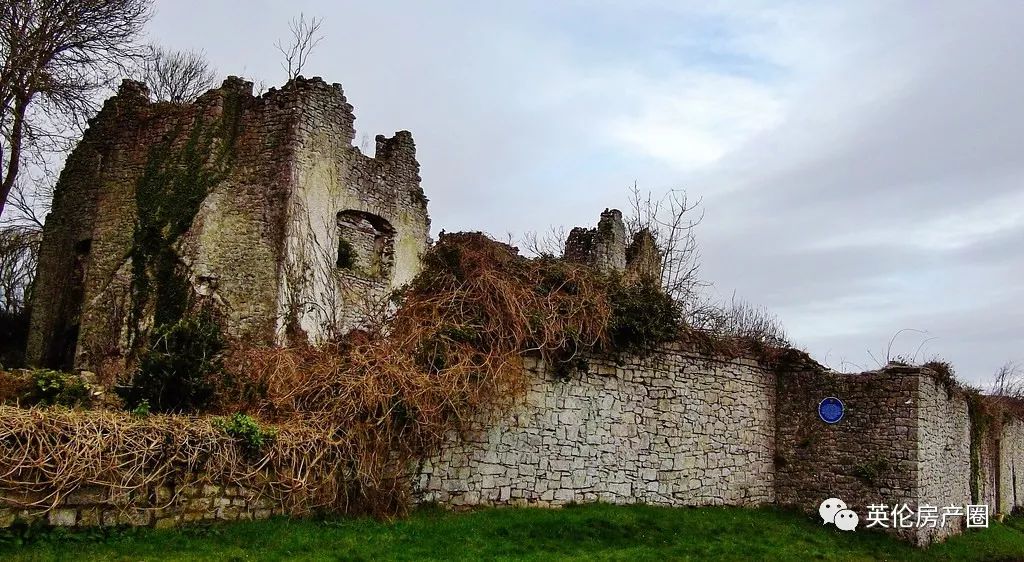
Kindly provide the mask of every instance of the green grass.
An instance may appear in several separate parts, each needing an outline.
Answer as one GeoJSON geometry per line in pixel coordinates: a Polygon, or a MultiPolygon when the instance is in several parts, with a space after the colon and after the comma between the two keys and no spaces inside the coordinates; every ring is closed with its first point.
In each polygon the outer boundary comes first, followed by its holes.
{"type": "Polygon", "coordinates": [[[407,519],[386,523],[365,519],[297,520],[280,519],[168,530],[139,529],[102,534],[95,532],[79,534],[46,533],[29,546],[0,545],[0,560],[358,560],[482,559],[693,560],[1024,560],[1024,518],[1011,519],[1002,525],[994,522],[989,529],[973,531],[922,551],[877,532],[842,533],[831,526],[823,526],[807,516],[775,509],[709,508],[661,508],[646,506],[614,506],[600,504],[556,509],[490,509],[454,514],[435,509],[422,509],[407,519]]]}

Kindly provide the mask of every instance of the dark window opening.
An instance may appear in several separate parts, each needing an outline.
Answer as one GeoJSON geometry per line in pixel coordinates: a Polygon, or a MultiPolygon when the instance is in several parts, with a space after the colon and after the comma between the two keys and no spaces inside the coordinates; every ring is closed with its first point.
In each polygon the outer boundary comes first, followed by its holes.
{"type": "Polygon", "coordinates": [[[355,268],[357,260],[357,256],[351,243],[346,238],[339,238],[337,258],[336,264],[338,268],[351,270],[355,268]]]}
{"type": "Polygon", "coordinates": [[[75,252],[80,256],[86,255],[90,253],[92,240],[90,239],[84,239],[76,243],[74,247],[75,252]]]}
{"type": "Polygon", "coordinates": [[[338,239],[336,266],[360,276],[376,279],[387,278],[391,274],[394,258],[394,229],[386,219],[368,212],[352,210],[346,210],[337,214],[338,239]]]}

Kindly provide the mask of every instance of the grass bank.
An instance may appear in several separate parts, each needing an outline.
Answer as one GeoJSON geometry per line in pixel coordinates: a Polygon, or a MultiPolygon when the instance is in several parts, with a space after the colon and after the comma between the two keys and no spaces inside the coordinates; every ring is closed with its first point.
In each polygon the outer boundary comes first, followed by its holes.
{"type": "Polygon", "coordinates": [[[428,559],[461,560],[504,559],[549,560],[589,559],[618,560],[1000,560],[1024,560],[1024,518],[1014,518],[985,530],[973,531],[926,550],[919,550],[877,532],[843,533],[803,515],[771,508],[664,508],[645,506],[614,506],[598,504],[556,510],[534,509],[491,509],[455,514],[435,509],[421,509],[407,519],[386,523],[368,519],[292,520],[280,519],[165,530],[142,529],[72,533],[48,532],[29,538],[29,544],[17,545],[10,535],[0,545],[0,559],[13,561],[44,560],[419,560],[428,559]]]}

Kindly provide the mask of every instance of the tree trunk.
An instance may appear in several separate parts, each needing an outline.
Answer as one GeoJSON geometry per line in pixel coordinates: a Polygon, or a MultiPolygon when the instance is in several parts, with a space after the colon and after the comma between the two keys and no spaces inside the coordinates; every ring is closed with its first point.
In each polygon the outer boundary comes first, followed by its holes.
{"type": "Polygon", "coordinates": [[[26,96],[18,96],[14,108],[14,119],[12,124],[10,148],[7,169],[3,176],[3,180],[0,186],[0,216],[2,216],[8,197],[17,178],[22,148],[25,115],[30,97],[26,96]]]}

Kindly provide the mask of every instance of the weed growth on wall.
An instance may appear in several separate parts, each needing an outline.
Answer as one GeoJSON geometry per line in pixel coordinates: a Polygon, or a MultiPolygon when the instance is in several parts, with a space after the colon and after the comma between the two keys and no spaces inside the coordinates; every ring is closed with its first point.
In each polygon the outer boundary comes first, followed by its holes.
{"type": "Polygon", "coordinates": [[[31,377],[34,383],[34,387],[30,397],[30,401],[40,405],[57,405],[72,407],[83,405],[88,403],[90,396],[89,386],[76,375],[69,373],[46,369],[33,370],[31,377]]]}
{"type": "Polygon", "coordinates": [[[228,435],[236,439],[248,454],[255,455],[259,453],[263,447],[273,441],[278,433],[275,429],[262,427],[257,420],[246,414],[236,412],[233,416],[222,418],[215,418],[212,423],[214,427],[222,430],[228,435]]]}
{"type": "Polygon", "coordinates": [[[666,342],[677,340],[681,329],[681,313],[679,305],[654,282],[646,279],[632,284],[624,283],[620,277],[613,277],[609,284],[608,294],[611,307],[611,314],[608,327],[609,348],[615,352],[632,353],[646,353],[666,342]]]}

